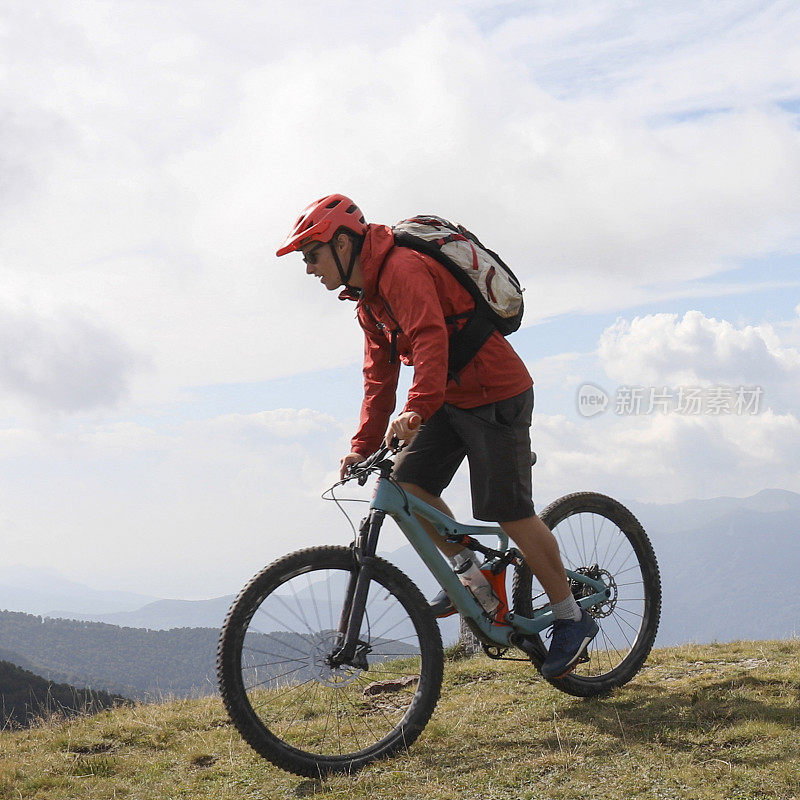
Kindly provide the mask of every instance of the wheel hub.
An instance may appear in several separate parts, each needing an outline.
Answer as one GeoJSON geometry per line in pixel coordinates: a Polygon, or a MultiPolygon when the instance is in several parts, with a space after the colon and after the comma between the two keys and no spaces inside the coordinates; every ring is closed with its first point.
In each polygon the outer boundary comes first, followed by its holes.
{"type": "MultiPolygon", "coordinates": [[[[609,616],[613,613],[617,602],[618,594],[617,585],[611,573],[595,564],[590,567],[581,567],[574,571],[592,579],[602,581],[606,588],[606,599],[600,603],[592,606],[588,609],[594,618],[601,618],[609,616]]],[[[572,593],[576,600],[591,596],[595,591],[592,587],[577,580],[571,580],[572,593]]]]}
{"type": "Polygon", "coordinates": [[[344,664],[333,667],[328,663],[331,653],[337,645],[339,635],[334,631],[329,631],[316,634],[308,656],[309,666],[312,677],[322,684],[334,688],[342,688],[354,682],[363,671],[358,668],[344,664]]]}

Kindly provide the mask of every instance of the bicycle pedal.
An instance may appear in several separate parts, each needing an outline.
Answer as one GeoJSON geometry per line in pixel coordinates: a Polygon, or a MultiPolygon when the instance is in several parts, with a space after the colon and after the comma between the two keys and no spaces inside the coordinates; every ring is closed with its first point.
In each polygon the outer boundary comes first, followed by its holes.
{"type": "Polygon", "coordinates": [[[510,640],[513,645],[524,652],[530,659],[538,656],[537,649],[533,642],[525,637],[518,634],[512,634],[510,640]]]}
{"type": "Polygon", "coordinates": [[[570,669],[565,675],[574,670],[578,665],[590,662],[590,657],[588,653],[588,644],[578,656],[573,663],[570,669]]]}
{"type": "Polygon", "coordinates": [[[582,652],[575,660],[567,670],[553,679],[556,680],[562,679],[570,674],[581,664],[587,663],[591,660],[588,654],[588,646],[583,649],[582,652]]]}
{"type": "Polygon", "coordinates": [[[563,673],[552,678],[549,680],[559,680],[567,676],[574,671],[576,667],[579,662],[576,662],[571,666],[563,673]]]}

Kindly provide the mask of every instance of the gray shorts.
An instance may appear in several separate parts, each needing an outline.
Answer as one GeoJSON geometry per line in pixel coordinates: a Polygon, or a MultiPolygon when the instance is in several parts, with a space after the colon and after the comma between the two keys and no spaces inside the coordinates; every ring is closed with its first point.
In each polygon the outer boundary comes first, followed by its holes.
{"type": "Polygon", "coordinates": [[[415,484],[437,497],[448,486],[466,455],[469,466],[473,513],[476,519],[493,522],[517,521],[535,514],[532,497],[530,426],[533,406],[533,390],[529,389],[515,397],[470,409],[463,409],[445,403],[429,420],[396,459],[393,477],[399,481],[415,484]]]}

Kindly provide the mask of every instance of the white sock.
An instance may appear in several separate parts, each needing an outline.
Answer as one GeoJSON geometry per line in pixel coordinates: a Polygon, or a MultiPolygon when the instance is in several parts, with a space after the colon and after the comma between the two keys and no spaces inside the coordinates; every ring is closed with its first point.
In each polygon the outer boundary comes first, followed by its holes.
{"type": "Polygon", "coordinates": [[[582,610],[575,600],[571,592],[564,600],[557,603],[551,603],[551,608],[556,619],[564,619],[576,621],[580,620],[582,616],[582,610]]]}

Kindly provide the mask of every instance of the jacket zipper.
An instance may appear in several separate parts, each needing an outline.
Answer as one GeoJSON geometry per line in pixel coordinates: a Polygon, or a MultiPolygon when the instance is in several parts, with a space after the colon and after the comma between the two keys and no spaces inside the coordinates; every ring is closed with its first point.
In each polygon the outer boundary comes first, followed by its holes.
{"type": "MultiPolygon", "coordinates": [[[[402,332],[389,307],[385,300],[383,302],[390,319],[394,322],[397,327],[389,331],[390,350],[389,363],[392,364],[396,363],[398,359],[398,349],[397,342],[398,334],[402,332]]],[[[383,332],[387,330],[387,326],[376,318],[369,305],[365,303],[364,308],[379,331],[383,332]]]]}

